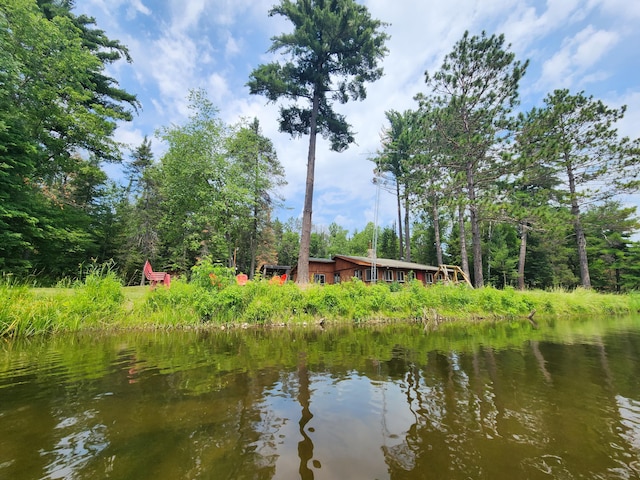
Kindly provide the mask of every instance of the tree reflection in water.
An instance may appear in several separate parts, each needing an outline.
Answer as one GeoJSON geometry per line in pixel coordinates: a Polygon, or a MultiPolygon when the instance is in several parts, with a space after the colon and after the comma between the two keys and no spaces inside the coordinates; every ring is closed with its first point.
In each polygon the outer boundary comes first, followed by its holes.
{"type": "Polygon", "coordinates": [[[626,478],[640,478],[640,320],[620,334],[620,323],[585,323],[590,334],[551,338],[553,326],[542,323],[534,332],[528,324],[499,323],[471,333],[425,332],[419,326],[395,325],[371,329],[300,330],[192,333],[186,332],[117,335],[100,338],[50,338],[8,345],[0,353],[0,478],[128,478],[161,480],[179,478],[254,479],[399,479],[626,478]],[[485,339],[471,344],[470,337],[485,339]]]}
{"type": "Polygon", "coordinates": [[[298,400],[302,409],[299,424],[299,429],[302,439],[298,444],[298,454],[300,461],[299,472],[301,480],[310,480],[314,478],[313,470],[309,468],[308,463],[313,457],[313,442],[304,429],[313,417],[313,415],[310,410],[310,401],[311,395],[309,385],[309,375],[307,366],[306,353],[302,351],[299,355],[298,366],[298,381],[299,385],[298,400]]]}

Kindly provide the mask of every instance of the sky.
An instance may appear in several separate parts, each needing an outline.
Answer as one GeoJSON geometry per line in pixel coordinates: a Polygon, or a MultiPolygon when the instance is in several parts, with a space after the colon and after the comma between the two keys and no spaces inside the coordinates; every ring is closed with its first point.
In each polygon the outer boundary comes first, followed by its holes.
{"type": "MultiPolygon", "coordinates": [[[[544,98],[556,89],[567,88],[574,94],[583,91],[611,107],[628,106],[625,118],[616,125],[621,136],[640,138],[640,0],[357,0],[366,6],[373,17],[387,23],[388,53],[383,62],[384,78],[367,85],[367,99],[336,106],[336,110],[345,115],[356,135],[356,143],[342,153],[331,152],[327,142],[318,140],[312,222],[319,228],[335,222],[353,234],[375,219],[381,227],[391,226],[397,215],[394,195],[375,189],[372,158],[380,147],[381,132],[387,125],[385,111],[416,109],[415,94],[427,92],[424,73],[438,71],[444,58],[467,30],[472,34],[504,34],[518,60],[531,62],[520,84],[521,111],[543,105],[544,98]]],[[[268,53],[272,37],[291,30],[291,24],[281,16],[269,17],[268,12],[277,0],[76,0],[75,13],[93,16],[99,28],[128,47],[133,60],[130,64],[122,61],[110,66],[108,71],[127,91],[136,94],[143,107],[133,120],[119,125],[115,138],[133,149],[141,144],[145,135],[151,139],[156,160],[167,149],[155,135],[158,128],[183,124],[189,114],[187,96],[190,89],[203,88],[225,122],[232,125],[244,119],[258,118],[264,135],[271,139],[286,173],[287,185],[279,191],[286,201],[274,214],[282,221],[302,215],[308,146],[308,137],[294,138],[278,130],[279,104],[268,103],[264,96],[250,94],[247,85],[251,71],[261,64],[283,58],[277,53],[268,53]]],[[[626,203],[640,205],[640,194],[624,198],[626,203]]],[[[117,180],[119,171],[111,166],[107,171],[117,180]]]]}

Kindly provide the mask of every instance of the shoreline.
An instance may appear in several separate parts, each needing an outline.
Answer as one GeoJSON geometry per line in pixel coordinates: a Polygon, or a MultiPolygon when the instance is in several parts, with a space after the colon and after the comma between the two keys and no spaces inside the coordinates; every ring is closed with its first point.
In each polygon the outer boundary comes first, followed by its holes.
{"type": "Polygon", "coordinates": [[[232,330],[258,328],[324,327],[346,325],[370,325],[396,323],[420,323],[427,329],[450,323],[473,324],[502,321],[527,321],[534,329],[542,319],[591,315],[622,316],[640,312],[640,294],[607,294],[581,289],[570,291],[520,291],[513,289],[498,290],[494,288],[472,289],[462,286],[408,284],[399,287],[386,284],[367,286],[357,281],[325,286],[311,285],[300,288],[296,284],[272,285],[264,281],[249,282],[246,286],[231,285],[221,288],[177,281],[170,288],[122,287],[117,279],[107,277],[84,283],[74,288],[49,288],[45,289],[0,285],[0,337],[13,338],[62,332],[148,330],[232,330]]]}

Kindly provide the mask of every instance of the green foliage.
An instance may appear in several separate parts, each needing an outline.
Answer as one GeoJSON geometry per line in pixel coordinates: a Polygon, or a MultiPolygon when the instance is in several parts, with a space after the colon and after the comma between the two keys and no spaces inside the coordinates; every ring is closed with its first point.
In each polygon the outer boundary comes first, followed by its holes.
{"type": "Polygon", "coordinates": [[[590,274],[593,286],[600,291],[606,291],[619,292],[625,290],[629,284],[638,285],[637,276],[635,282],[627,282],[634,277],[633,272],[636,264],[632,248],[631,237],[638,227],[639,222],[636,216],[636,207],[623,208],[620,202],[608,201],[602,204],[593,206],[586,211],[583,218],[587,240],[587,248],[590,274]]]}
{"type": "Polygon", "coordinates": [[[270,51],[280,51],[291,59],[286,62],[261,65],[252,72],[249,84],[251,94],[262,94],[274,102],[281,98],[315,100],[302,108],[299,104],[281,109],[280,130],[295,136],[309,134],[312,127],[330,139],[333,150],[341,151],[354,141],[353,135],[343,116],[334,111],[327,94],[333,91],[333,99],[343,104],[350,99],[357,100],[366,97],[365,82],[377,81],[382,75],[382,69],[377,65],[387,52],[384,44],[389,36],[379,31],[385,24],[372,18],[366,8],[352,0],[323,1],[283,0],[271,9],[270,15],[280,15],[292,23],[295,31],[274,37],[270,51]]]}
{"type": "Polygon", "coordinates": [[[198,260],[191,270],[191,277],[190,282],[194,285],[208,290],[215,289],[221,290],[236,283],[235,271],[231,268],[225,267],[217,263],[213,263],[211,257],[203,257],[198,260]]]}
{"type": "Polygon", "coordinates": [[[131,279],[131,283],[138,283],[143,281],[142,266],[147,259],[156,266],[160,251],[160,233],[159,228],[162,212],[161,208],[162,200],[160,195],[157,169],[151,148],[151,142],[146,136],[141,144],[131,153],[131,162],[125,165],[125,171],[128,176],[128,184],[119,202],[116,203],[115,210],[120,223],[119,235],[116,235],[119,247],[116,255],[123,278],[131,279]]]}
{"type": "Polygon", "coordinates": [[[100,325],[109,323],[114,320],[114,312],[118,312],[122,304],[124,297],[122,291],[122,285],[120,281],[112,270],[96,270],[85,277],[84,282],[75,284],[75,293],[69,300],[66,324],[73,330],[78,326],[100,325]]]}
{"type": "Polygon", "coordinates": [[[2,283],[0,287],[0,336],[13,337],[25,337],[53,332],[64,328],[64,320],[60,313],[62,305],[59,300],[46,299],[42,300],[36,299],[32,291],[28,288],[2,283]]]}
{"type": "Polygon", "coordinates": [[[535,109],[529,114],[527,136],[530,142],[539,146],[530,152],[535,161],[545,166],[559,179],[559,200],[571,212],[576,244],[578,270],[582,287],[592,288],[584,223],[582,219],[584,205],[604,200],[618,194],[638,189],[634,182],[628,183],[631,171],[636,171],[639,159],[637,143],[618,136],[615,123],[623,118],[626,107],[609,108],[603,102],[581,92],[572,95],[567,89],[556,90],[545,98],[545,108],[535,109]]]}
{"type": "Polygon", "coordinates": [[[424,166],[427,162],[422,160],[425,150],[425,135],[419,112],[408,110],[401,113],[394,110],[385,112],[390,127],[385,129],[382,140],[382,151],[370,160],[375,162],[375,174],[378,187],[393,193],[396,197],[398,229],[398,237],[395,238],[395,231],[385,229],[380,237],[381,245],[385,258],[411,259],[411,243],[408,224],[410,216],[409,210],[410,204],[410,199],[418,198],[418,190],[428,189],[432,194],[437,191],[434,178],[436,175],[420,175],[425,172],[424,166]],[[398,248],[389,248],[397,240],[399,241],[398,248]],[[403,230],[402,208],[404,204],[404,226],[403,230]]]}
{"type": "Polygon", "coordinates": [[[239,225],[236,235],[242,242],[236,241],[236,245],[241,245],[240,251],[247,252],[236,259],[236,265],[242,271],[248,272],[250,277],[260,265],[278,263],[270,220],[272,209],[278,204],[280,199],[277,189],[285,184],[284,172],[272,142],[262,134],[259,122],[256,117],[250,122],[244,121],[235,127],[228,140],[227,151],[236,166],[233,177],[246,188],[250,206],[249,222],[244,225],[239,225]]]}
{"type": "Polygon", "coordinates": [[[371,241],[375,229],[374,222],[368,222],[364,229],[360,231],[355,231],[352,236],[350,243],[350,254],[358,256],[368,256],[368,251],[371,246],[371,241]]]}
{"type": "Polygon", "coordinates": [[[233,177],[230,163],[224,154],[226,127],[217,116],[217,110],[209,100],[203,90],[193,90],[189,96],[191,115],[186,125],[166,127],[160,130],[159,136],[168,146],[168,150],[161,159],[159,170],[160,192],[163,199],[162,206],[163,218],[160,226],[173,270],[185,272],[196,262],[197,257],[210,255],[218,261],[224,261],[231,246],[226,243],[235,222],[247,216],[247,199],[233,177]]]}
{"type": "Polygon", "coordinates": [[[143,328],[156,327],[184,327],[199,324],[205,313],[200,314],[198,311],[207,312],[207,303],[211,298],[208,291],[188,283],[181,279],[177,279],[171,283],[171,288],[159,287],[148,293],[142,305],[134,309],[127,319],[127,324],[143,328]]]}
{"type": "Polygon", "coordinates": [[[112,220],[101,200],[106,179],[99,162],[120,160],[119,144],[112,137],[117,121],[132,120],[130,108],[139,106],[134,96],[117,87],[117,81],[105,74],[106,67],[121,58],[130,59],[125,47],[94,27],[94,19],[71,14],[71,3],[42,0],[12,0],[0,2],[0,269],[24,276],[37,270],[44,284],[70,273],[78,264],[92,257],[104,260],[112,253],[110,225],[112,220]],[[79,158],[78,151],[88,152],[89,159],[79,158]]]}
{"type": "MultiPolygon", "coordinates": [[[[203,90],[193,90],[189,96],[191,115],[185,124],[162,127],[158,133],[168,146],[161,162],[155,162],[148,138],[135,148],[126,167],[128,186],[109,183],[101,163],[121,160],[120,146],[112,137],[118,121],[129,121],[140,104],[108,74],[122,60],[131,62],[127,47],[106,35],[91,18],[72,14],[73,2],[48,0],[0,1],[0,271],[50,286],[62,278],[68,287],[79,264],[116,258],[121,277],[137,284],[146,257],[159,269],[188,274],[198,258],[208,257],[251,274],[262,264],[295,265],[299,259],[302,223],[270,223],[270,212],[279,199],[275,188],[283,183],[283,172],[270,140],[262,135],[257,119],[243,120],[231,127],[223,123],[203,90]]],[[[631,240],[639,227],[635,212],[607,200],[617,193],[637,191],[638,141],[620,137],[615,129],[626,108],[611,108],[583,92],[553,91],[544,100],[544,105],[514,119],[511,114],[518,101],[518,85],[528,62],[518,62],[502,35],[464,33],[437,71],[426,74],[427,88],[417,111],[387,111],[388,126],[376,163],[390,190],[425,219],[415,227],[410,245],[394,231],[403,223],[379,229],[377,256],[394,259],[411,250],[414,261],[435,265],[442,262],[436,246],[442,240],[445,263],[463,264],[462,243],[471,232],[475,249],[472,258],[493,286],[515,285],[519,242],[527,238],[523,283],[529,288],[575,287],[588,269],[591,285],[600,291],[627,292],[638,288],[640,250],[631,240]],[[466,216],[467,235],[461,236],[455,213],[459,207],[466,216]],[[579,220],[583,232],[572,230],[579,220]],[[489,221],[495,233],[487,236],[489,221]],[[583,235],[584,243],[572,242],[583,235]],[[446,224],[437,235],[440,221],[446,224]]],[[[355,139],[345,118],[334,109],[335,102],[364,99],[366,83],[380,78],[386,40],[385,24],[370,17],[366,7],[353,0],[281,0],[269,13],[291,22],[292,31],[273,37],[271,51],[283,54],[276,63],[259,66],[250,75],[248,88],[272,101],[285,101],[280,116],[281,129],[295,136],[319,133],[329,139],[334,150],[343,150],[355,139]]],[[[326,257],[338,254],[366,255],[373,235],[373,223],[351,236],[340,225],[316,226],[309,240],[312,255],[326,257]]],[[[346,312],[347,317],[362,319],[379,307],[380,301],[327,304],[318,296],[307,305],[298,304],[296,312],[346,312]]],[[[276,318],[270,304],[256,305],[250,318],[276,318]]],[[[202,293],[196,309],[208,317],[216,315],[208,297],[202,293]]],[[[384,301],[393,306],[407,291],[394,283],[384,301]]],[[[194,282],[204,288],[214,288],[209,277],[195,274],[194,282]]],[[[419,295],[407,301],[417,307],[434,302],[419,295]]]]}
{"type": "Polygon", "coordinates": [[[517,277],[517,272],[518,256],[517,249],[518,245],[515,228],[505,224],[500,224],[490,229],[488,264],[488,269],[491,273],[488,277],[491,284],[504,288],[504,287],[513,286],[517,277]]]}
{"type": "Polygon", "coordinates": [[[258,121],[229,128],[218,116],[218,112],[202,90],[192,90],[189,96],[191,115],[185,124],[162,128],[158,135],[169,146],[157,169],[158,188],[161,198],[162,218],[160,228],[168,262],[173,270],[185,272],[201,257],[209,256],[217,262],[239,266],[252,275],[260,259],[267,263],[273,263],[275,255],[269,222],[272,200],[278,198],[272,190],[283,183],[282,170],[270,141],[261,134],[258,121]],[[240,244],[243,248],[239,250],[240,258],[235,257],[240,244]]]}
{"type": "Polygon", "coordinates": [[[450,192],[465,192],[464,204],[468,206],[473,255],[473,274],[474,284],[480,287],[484,285],[482,242],[480,228],[480,208],[492,205],[493,197],[488,195],[498,179],[509,170],[509,166],[500,155],[491,154],[490,150],[499,150],[508,140],[512,120],[510,115],[518,100],[519,83],[529,63],[516,61],[503,35],[471,35],[466,32],[445,58],[440,69],[433,74],[425,73],[426,83],[431,87],[432,93],[418,97],[426,114],[428,128],[435,131],[435,139],[431,142],[432,156],[437,159],[440,169],[430,169],[436,176],[445,168],[451,175],[451,181],[447,187],[450,192]],[[484,194],[489,200],[483,202],[484,194]]]}

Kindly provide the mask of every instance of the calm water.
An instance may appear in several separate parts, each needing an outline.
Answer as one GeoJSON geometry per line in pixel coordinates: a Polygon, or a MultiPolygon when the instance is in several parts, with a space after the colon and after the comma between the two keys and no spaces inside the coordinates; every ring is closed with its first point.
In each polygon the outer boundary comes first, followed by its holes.
{"type": "Polygon", "coordinates": [[[279,479],[640,479],[640,318],[542,322],[536,330],[527,322],[500,323],[464,328],[441,327],[436,331],[426,331],[419,325],[390,325],[385,327],[201,332],[130,333],[106,336],[82,335],[3,343],[0,352],[0,479],[13,479],[279,479]]]}

